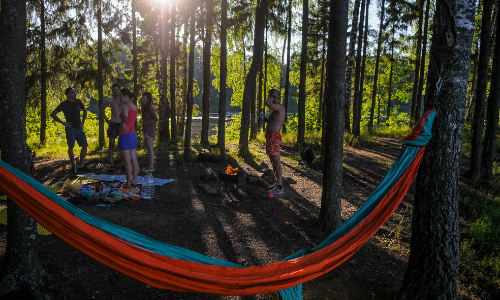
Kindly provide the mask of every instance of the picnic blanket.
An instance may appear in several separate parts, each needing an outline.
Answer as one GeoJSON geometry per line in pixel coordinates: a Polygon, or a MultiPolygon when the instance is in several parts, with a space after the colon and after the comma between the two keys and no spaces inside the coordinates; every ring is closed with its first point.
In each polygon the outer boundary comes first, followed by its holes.
{"type": "MultiPolygon", "coordinates": [[[[110,181],[119,180],[122,182],[126,182],[126,175],[111,175],[105,174],[97,175],[93,173],[89,173],[87,174],[82,175],[78,175],[76,176],[82,177],[95,178],[100,179],[103,181],[110,181]]],[[[166,184],[175,181],[172,179],[168,179],[154,178],[155,180],[155,185],[158,186],[162,186],[166,184]]],[[[137,184],[142,184],[143,178],[142,176],[138,176],[137,179],[137,184]]]]}

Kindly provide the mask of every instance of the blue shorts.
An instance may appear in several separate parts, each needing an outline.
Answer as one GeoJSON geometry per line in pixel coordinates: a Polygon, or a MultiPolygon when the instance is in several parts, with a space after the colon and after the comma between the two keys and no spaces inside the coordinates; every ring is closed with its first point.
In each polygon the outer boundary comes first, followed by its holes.
{"type": "Polygon", "coordinates": [[[69,149],[73,149],[75,145],[75,141],[77,142],[80,147],[81,147],[88,144],[87,141],[86,136],[83,130],[84,129],[79,128],[69,127],[65,127],[66,136],[67,144],[69,148],[69,149]]]}
{"type": "Polygon", "coordinates": [[[137,137],[136,132],[132,132],[132,133],[125,134],[123,135],[119,135],[118,140],[118,149],[121,150],[129,150],[136,149],[137,147],[137,137]]]}

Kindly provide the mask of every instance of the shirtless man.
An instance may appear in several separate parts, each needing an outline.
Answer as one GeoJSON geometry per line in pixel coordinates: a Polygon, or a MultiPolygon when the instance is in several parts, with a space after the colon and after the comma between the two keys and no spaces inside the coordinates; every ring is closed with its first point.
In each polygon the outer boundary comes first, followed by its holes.
{"type": "Polygon", "coordinates": [[[115,140],[119,134],[120,122],[121,124],[120,115],[121,111],[120,104],[121,106],[120,97],[120,86],[116,83],[112,85],[112,93],[113,97],[108,99],[105,104],[101,107],[100,112],[108,126],[107,134],[109,141],[108,156],[109,154],[110,166],[108,172],[114,172],[114,156],[115,140]],[[108,106],[111,107],[111,120],[107,119],[105,111],[108,106]]]}
{"type": "Polygon", "coordinates": [[[271,89],[268,94],[268,97],[264,104],[272,110],[268,118],[264,118],[267,123],[265,138],[266,136],[266,152],[269,156],[276,179],[277,187],[270,192],[276,195],[283,194],[282,173],[282,169],[280,159],[280,148],[282,139],[280,131],[285,119],[286,114],[285,107],[281,103],[280,91],[276,89],[271,89]]]}

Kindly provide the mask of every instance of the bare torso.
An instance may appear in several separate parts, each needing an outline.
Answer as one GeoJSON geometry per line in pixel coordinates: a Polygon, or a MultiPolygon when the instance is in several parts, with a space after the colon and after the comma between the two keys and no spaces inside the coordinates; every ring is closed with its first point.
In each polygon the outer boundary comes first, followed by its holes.
{"type": "Polygon", "coordinates": [[[108,101],[109,105],[111,109],[111,119],[110,117],[111,122],[118,123],[120,123],[121,105],[120,106],[121,103],[119,97],[115,97],[109,100],[108,101]]]}
{"type": "MultiPolygon", "coordinates": [[[[285,119],[285,113],[284,106],[283,109],[277,110],[272,110],[268,118],[267,126],[266,128],[266,132],[280,132],[280,131],[285,119]]],[[[282,107],[282,105],[278,105],[282,107]]]]}

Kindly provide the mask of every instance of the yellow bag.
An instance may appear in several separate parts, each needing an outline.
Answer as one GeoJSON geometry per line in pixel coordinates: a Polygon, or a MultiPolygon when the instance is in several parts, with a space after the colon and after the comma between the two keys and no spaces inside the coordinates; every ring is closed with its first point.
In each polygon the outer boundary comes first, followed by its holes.
{"type": "Polygon", "coordinates": [[[64,182],[62,189],[61,195],[62,197],[66,197],[73,198],[79,195],[79,192],[82,185],[82,183],[72,183],[69,178],[64,182]]]}

